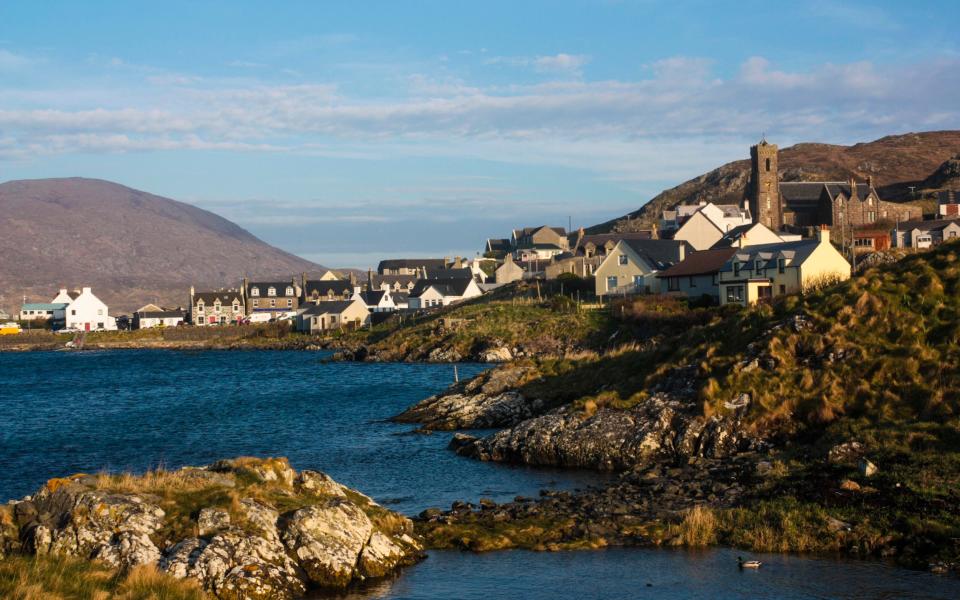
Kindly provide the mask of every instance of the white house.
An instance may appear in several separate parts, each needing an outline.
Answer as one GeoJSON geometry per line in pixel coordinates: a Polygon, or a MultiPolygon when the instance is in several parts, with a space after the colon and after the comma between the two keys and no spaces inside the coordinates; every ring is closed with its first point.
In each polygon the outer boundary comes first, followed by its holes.
{"type": "Polygon", "coordinates": [[[68,305],[67,303],[26,303],[22,305],[19,317],[19,321],[45,320],[49,320],[55,323],[62,323],[65,317],[65,310],[68,305]]]}
{"type": "Polygon", "coordinates": [[[706,203],[699,206],[698,210],[691,214],[675,233],[672,239],[686,241],[695,250],[705,250],[717,243],[726,234],[733,229],[753,223],[749,212],[735,205],[715,205],[711,203],[706,203]]]}
{"type": "Polygon", "coordinates": [[[368,290],[360,291],[358,287],[353,298],[357,298],[364,302],[370,312],[392,312],[398,310],[393,298],[393,293],[388,290],[368,290]]]}
{"type": "Polygon", "coordinates": [[[410,294],[408,301],[409,309],[424,309],[444,306],[481,295],[482,291],[473,277],[467,278],[443,278],[419,280],[410,294]]]}
{"type": "Polygon", "coordinates": [[[912,221],[900,222],[891,233],[892,244],[896,247],[909,247],[921,249],[928,248],[944,242],[960,238],[960,220],[954,219],[938,219],[940,220],[912,221]]]}
{"type": "Polygon", "coordinates": [[[185,321],[186,312],[182,310],[172,310],[163,308],[153,304],[149,304],[137,310],[133,315],[133,329],[142,329],[158,327],[176,327],[185,321]]]}
{"type": "Polygon", "coordinates": [[[65,326],[69,329],[78,329],[86,331],[103,330],[117,330],[115,317],[109,316],[107,305],[94,295],[89,287],[83,287],[81,293],[65,308],[65,326]]]}

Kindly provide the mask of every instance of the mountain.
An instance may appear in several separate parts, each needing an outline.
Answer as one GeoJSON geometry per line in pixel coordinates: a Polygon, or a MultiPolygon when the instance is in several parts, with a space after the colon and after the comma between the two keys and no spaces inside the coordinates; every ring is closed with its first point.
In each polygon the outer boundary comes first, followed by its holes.
{"type": "Polygon", "coordinates": [[[117,313],[131,311],[149,302],[186,306],[189,287],[236,286],[243,274],[283,279],[305,272],[321,271],[321,266],[270,246],[239,226],[209,211],[103,180],[80,178],[60,178],[11,181],[0,184],[0,307],[17,311],[24,295],[32,301],[49,301],[60,287],[88,286],[117,313]]]}
{"type": "MultiPolygon", "coordinates": [[[[911,185],[917,193],[928,188],[926,180],[947,161],[960,151],[960,131],[936,131],[883,137],[875,141],[848,146],[813,143],[803,143],[779,150],[780,177],[784,181],[845,181],[852,175],[862,180],[872,175],[881,197],[894,201],[911,200],[911,185]]],[[[649,227],[663,211],[680,204],[696,202],[700,200],[731,204],[742,203],[749,176],[750,160],[747,158],[729,163],[659,194],[638,210],[625,216],[590,228],[589,234],[649,227]]],[[[744,148],[744,155],[748,156],[748,148],[744,148]]]]}

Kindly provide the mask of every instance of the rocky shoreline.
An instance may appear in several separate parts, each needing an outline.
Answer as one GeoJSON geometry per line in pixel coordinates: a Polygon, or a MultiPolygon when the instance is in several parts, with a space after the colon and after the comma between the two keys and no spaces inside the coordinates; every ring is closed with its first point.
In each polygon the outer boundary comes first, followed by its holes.
{"type": "Polygon", "coordinates": [[[140,476],[78,475],[50,480],[36,494],[3,506],[0,515],[0,554],[55,555],[97,560],[124,571],[144,564],[177,578],[195,579],[213,598],[290,599],[299,597],[312,588],[341,589],[359,581],[383,577],[422,558],[420,543],[415,539],[412,522],[316,471],[294,471],[285,459],[240,459],[220,461],[211,466],[150,473],[140,476]]]}

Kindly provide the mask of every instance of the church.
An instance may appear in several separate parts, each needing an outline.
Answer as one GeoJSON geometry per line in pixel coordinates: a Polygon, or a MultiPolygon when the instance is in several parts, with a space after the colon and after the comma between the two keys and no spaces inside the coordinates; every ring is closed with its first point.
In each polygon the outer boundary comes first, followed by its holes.
{"type": "Polygon", "coordinates": [[[838,241],[844,239],[852,229],[885,228],[896,222],[922,218],[922,210],[916,206],[885,201],[880,198],[873,184],[872,176],[859,183],[852,177],[846,182],[829,181],[819,182],[780,182],[778,174],[778,146],[765,140],[751,147],[751,172],[747,190],[747,200],[755,222],[762,223],[772,230],[806,233],[823,224],[839,231],[838,241]]]}

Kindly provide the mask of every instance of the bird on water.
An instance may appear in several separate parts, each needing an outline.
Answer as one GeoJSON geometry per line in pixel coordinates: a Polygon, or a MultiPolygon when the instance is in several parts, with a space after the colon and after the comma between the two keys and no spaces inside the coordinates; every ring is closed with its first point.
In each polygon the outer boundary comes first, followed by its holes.
{"type": "Polygon", "coordinates": [[[738,556],[737,561],[738,566],[740,569],[749,568],[756,569],[760,567],[762,563],[756,560],[743,561],[742,557],[738,556]]]}

